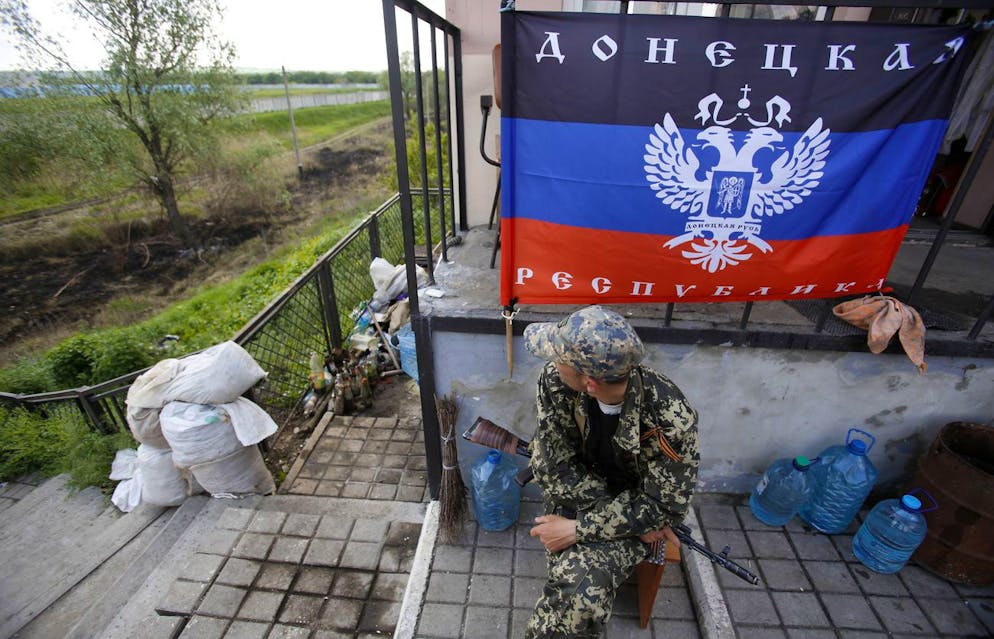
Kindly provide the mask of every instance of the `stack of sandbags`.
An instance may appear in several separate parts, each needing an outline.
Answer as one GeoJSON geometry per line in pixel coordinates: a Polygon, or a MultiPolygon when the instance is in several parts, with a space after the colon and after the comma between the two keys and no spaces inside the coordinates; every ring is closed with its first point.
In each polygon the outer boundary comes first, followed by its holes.
{"type": "Polygon", "coordinates": [[[143,481],[147,481],[149,468],[156,481],[155,486],[142,490],[143,501],[157,505],[176,505],[178,479],[187,484],[186,494],[198,493],[201,487],[214,495],[232,495],[273,492],[275,488],[271,474],[265,466],[256,444],[276,432],[276,425],[265,411],[241,395],[267,375],[243,348],[234,342],[226,342],[185,358],[162,360],[135,380],[128,392],[126,418],[132,434],[146,449],[139,448],[137,462],[143,481]]]}

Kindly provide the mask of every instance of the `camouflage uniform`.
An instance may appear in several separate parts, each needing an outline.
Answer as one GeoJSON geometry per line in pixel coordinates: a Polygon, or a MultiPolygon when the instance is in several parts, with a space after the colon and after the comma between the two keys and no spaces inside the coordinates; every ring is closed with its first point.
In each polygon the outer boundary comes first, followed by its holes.
{"type": "MultiPolygon", "coordinates": [[[[546,511],[577,519],[576,544],[558,553],[547,553],[548,580],[527,627],[526,638],[598,637],[610,615],[616,590],[647,553],[638,535],[681,522],[689,505],[698,467],[697,415],[671,380],[641,365],[631,369],[621,415],[612,442],[616,459],[625,477],[625,489],[613,494],[604,478],[592,472],[584,463],[581,453],[588,423],[585,395],[566,386],[551,361],[544,369],[538,382],[538,427],[531,445],[531,468],[544,493],[546,511]],[[643,436],[659,426],[660,431],[642,440],[643,436]]],[[[582,356],[574,353],[557,361],[583,366],[582,356]]],[[[618,363],[604,365],[602,356],[599,373],[617,372],[618,363]]],[[[530,342],[526,330],[526,347],[542,357],[541,348],[530,342]]]]}

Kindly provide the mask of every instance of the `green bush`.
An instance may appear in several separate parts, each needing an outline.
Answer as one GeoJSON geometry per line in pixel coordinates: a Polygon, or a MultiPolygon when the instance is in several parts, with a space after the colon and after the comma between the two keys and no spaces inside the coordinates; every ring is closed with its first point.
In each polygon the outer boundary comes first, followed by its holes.
{"type": "Polygon", "coordinates": [[[68,420],[54,416],[49,418],[22,408],[14,408],[3,406],[0,410],[0,481],[8,481],[34,471],[48,475],[57,473],[61,467],[62,456],[68,442],[70,429],[68,420]]]}
{"type": "Polygon", "coordinates": [[[97,357],[99,353],[98,344],[98,339],[93,333],[82,333],[73,336],[59,344],[48,354],[47,359],[52,372],[52,377],[60,388],[72,388],[87,385],[93,377],[97,357]]]}

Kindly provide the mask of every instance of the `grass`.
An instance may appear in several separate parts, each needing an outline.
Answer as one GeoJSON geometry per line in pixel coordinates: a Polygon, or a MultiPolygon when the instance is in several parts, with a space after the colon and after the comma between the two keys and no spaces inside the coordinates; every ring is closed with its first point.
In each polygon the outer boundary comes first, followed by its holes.
{"type": "MultiPolygon", "coordinates": [[[[390,115],[390,104],[388,100],[356,104],[305,108],[293,111],[299,144],[306,147],[326,140],[355,127],[390,115]]],[[[238,116],[253,119],[248,128],[280,137],[284,149],[292,149],[289,115],[283,112],[270,112],[251,116],[238,116]]]]}

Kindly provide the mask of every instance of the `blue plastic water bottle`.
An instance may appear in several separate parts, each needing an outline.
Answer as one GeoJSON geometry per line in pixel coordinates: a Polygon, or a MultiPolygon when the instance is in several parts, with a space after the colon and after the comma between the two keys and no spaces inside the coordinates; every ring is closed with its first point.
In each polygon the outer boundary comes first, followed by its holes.
{"type": "Polygon", "coordinates": [[[878,475],[877,471],[867,455],[876,440],[875,436],[852,427],[847,434],[846,444],[828,447],[820,455],[811,472],[813,483],[810,499],[800,510],[799,515],[806,522],[819,531],[831,534],[844,532],[853,520],[875,483],[878,475]],[[855,437],[853,433],[860,433],[869,439],[869,443],[855,437]]]}
{"type": "Polygon", "coordinates": [[[489,531],[502,531],[517,521],[520,504],[520,488],[514,479],[518,469],[509,456],[502,455],[500,451],[490,450],[488,454],[477,461],[471,469],[472,500],[475,517],[482,528],[489,531]]]}
{"type": "Polygon", "coordinates": [[[862,524],[853,540],[853,553],[863,564],[875,572],[887,574],[900,571],[924,539],[927,529],[927,523],[922,513],[934,510],[939,506],[927,492],[922,491],[932,501],[933,507],[923,509],[922,500],[911,494],[905,494],[899,499],[887,499],[876,504],[862,524]]]}
{"type": "Polygon", "coordinates": [[[749,505],[756,518],[768,525],[781,526],[787,523],[806,502],[810,494],[809,475],[808,471],[812,463],[806,456],[798,456],[793,459],[784,458],[776,460],[766,471],[750,496],[749,505]]]}

